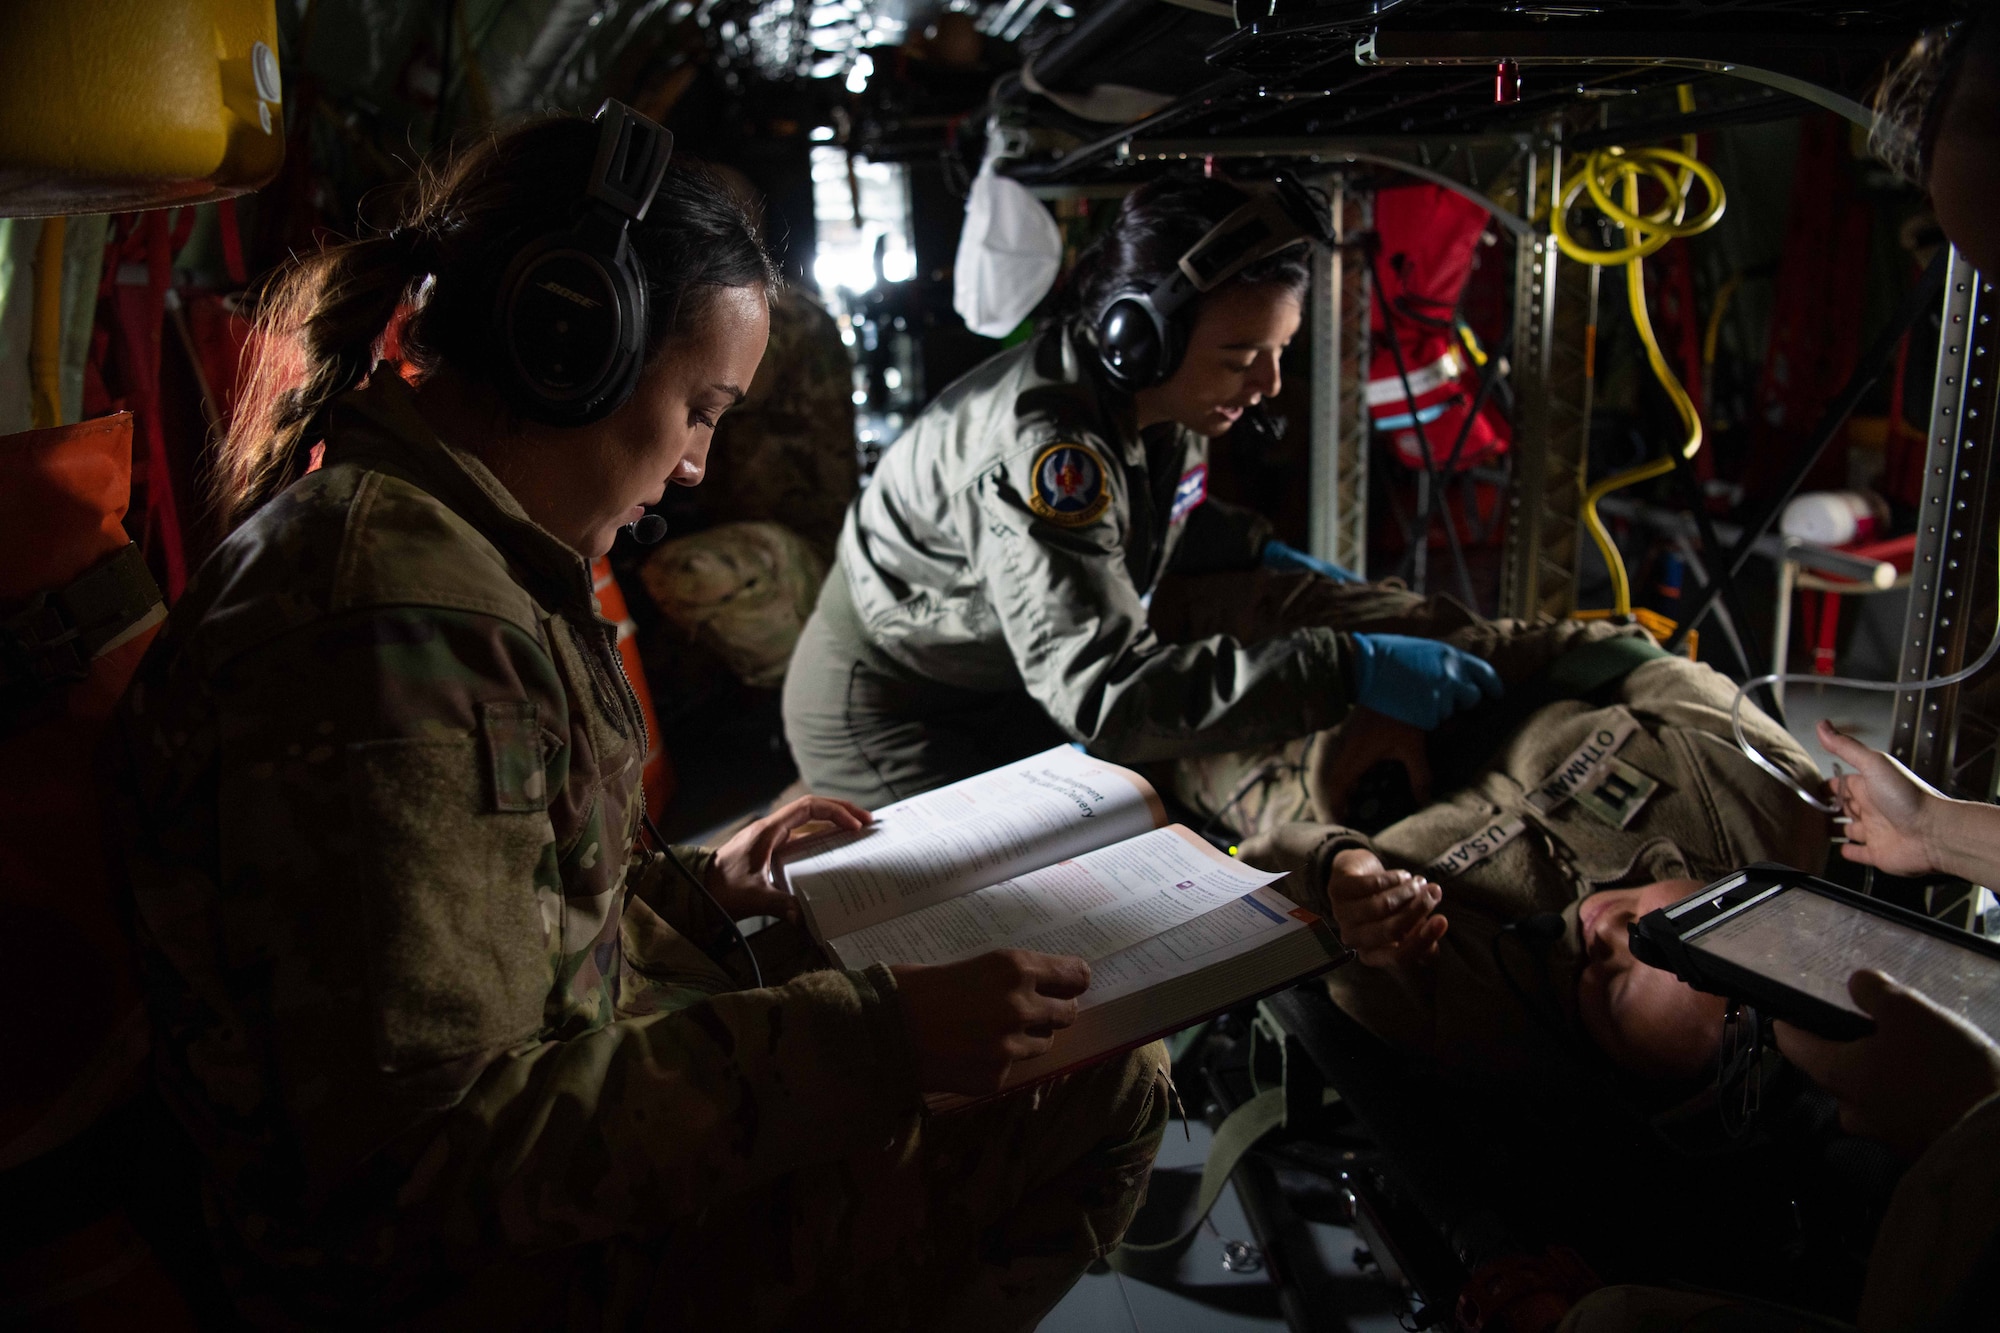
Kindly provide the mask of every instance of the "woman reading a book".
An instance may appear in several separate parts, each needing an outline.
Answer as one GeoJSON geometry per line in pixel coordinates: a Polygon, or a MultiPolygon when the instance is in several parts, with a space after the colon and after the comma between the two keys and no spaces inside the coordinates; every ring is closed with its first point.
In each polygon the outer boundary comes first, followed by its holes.
{"type": "Polygon", "coordinates": [[[718,850],[647,847],[638,839],[644,725],[591,592],[588,565],[670,485],[700,481],[715,421],[749,386],[765,347],[772,266],[741,210],[700,171],[668,163],[660,129],[610,103],[599,123],[557,116],[493,134],[418,185],[397,229],[298,260],[261,304],[254,386],[219,459],[219,503],[233,530],[189,586],[134,684],[119,726],[117,800],[129,839],[131,908],[147,971],[159,1092],[197,1154],[215,1256],[239,1315],[258,1326],[1027,1329],[1124,1230],[1143,1188],[1167,1111],[1158,1046],[949,1117],[924,1118],[923,1093],[988,1093],[1072,1019],[1090,971],[1081,960],[1008,950],[941,966],[830,970],[781,927],[758,937],[769,984],[748,985],[730,920],[784,906],[769,877],[773,849],[808,819],[854,830],[870,816],[844,802],[809,797],[757,822],[718,850]],[[593,351],[631,359],[625,383],[581,407],[560,392],[593,351]],[[403,306],[398,334],[414,383],[374,358],[403,306]],[[622,320],[594,347],[590,312],[616,305],[622,320]]]}
{"type": "Polygon", "coordinates": [[[1166,178],[1136,190],[1069,280],[1072,312],[948,387],[895,445],[849,513],[832,572],[793,657],[784,696],[787,739],[810,788],[873,805],[901,799],[1071,740],[1120,764],[1231,750],[1305,735],[1334,723],[1356,700],[1426,729],[1499,687],[1484,664],[1440,643],[1309,629],[1169,643],[1148,629],[1147,604],[1165,571],[1280,566],[1341,573],[1272,540],[1267,522],[1207,497],[1208,447],[1280,390],[1279,357],[1300,326],[1311,223],[1295,216],[1310,199],[1240,189],[1222,180],[1166,178]]]}

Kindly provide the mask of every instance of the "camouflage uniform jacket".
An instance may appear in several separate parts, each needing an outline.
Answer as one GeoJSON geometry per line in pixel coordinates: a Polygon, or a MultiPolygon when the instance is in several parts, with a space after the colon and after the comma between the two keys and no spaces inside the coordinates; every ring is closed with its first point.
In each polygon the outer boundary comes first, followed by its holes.
{"type": "Polygon", "coordinates": [[[837,554],[860,622],[874,647],[921,678],[982,693],[1028,692],[1061,728],[1108,758],[1131,762],[1234,749],[1297,736],[1327,726],[1345,713],[1349,692],[1341,671],[1346,642],[1334,631],[1310,627],[1252,645],[1219,636],[1195,643],[1163,644],[1147,625],[1147,600],[1171,562],[1208,569],[1254,566],[1270,529],[1253,514],[1206,501],[1207,440],[1183,428],[1137,430],[1129,399],[1096,382],[1080,332],[1059,326],[993,358],[948,388],[886,453],[872,482],[850,509],[837,554]],[[1203,551],[1176,551],[1197,512],[1203,551]]]}
{"type": "MultiPolygon", "coordinates": [[[[1433,964],[1340,968],[1327,983],[1337,1002],[1377,1034],[1457,1068],[1512,1072],[1532,1054],[1520,1035],[1536,1025],[1522,1010],[1529,992],[1540,1009],[1573,1018],[1575,976],[1585,961],[1576,919],[1580,902],[1594,891],[1676,878],[1711,880],[1750,860],[1778,861],[1816,872],[1827,854],[1827,820],[1737,750],[1729,721],[1735,686],[1712,668],[1678,657],[1656,655],[1587,697],[1567,696],[1547,684],[1563,656],[1611,637],[1645,638],[1642,631],[1586,622],[1486,621],[1443,598],[1423,599],[1393,590],[1332,588],[1317,598],[1324,620],[1360,632],[1403,632],[1435,637],[1491,662],[1508,687],[1507,697],[1455,718],[1427,739],[1436,795],[1430,804],[1370,835],[1334,824],[1301,820],[1245,840],[1241,855],[1262,869],[1297,871],[1282,887],[1322,911],[1331,859],[1347,847],[1373,850],[1387,866],[1420,872],[1441,884],[1450,929],[1433,964]],[[1562,916],[1564,933],[1545,947],[1498,937],[1502,926],[1544,913],[1562,916]],[[1605,817],[1572,792],[1628,794],[1629,804],[1605,817]]],[[[1785,730],[1746,700],[1742,716],[1746,734],[1759,750],[1803,785],[1819,780],[1810,757],[1785,730]]]]}
{"type": "Polygon", "coordinates": [[[401,381],[383,377],[335,407],[325,465],[274,499],[224,543],[191,584],[126,700],[115,757],[162,1089],[200,1148],[219,1247],[250,1309],[364,1320],[450,1290],[465,1274],[514,1254],[672,1226],[722,1197],[890,1139],[918,1114],[913,1060],[887,969],[809,973],[779,988],[744,991],[693,945],[717,927],[658,855],[634,851],[643,727],[582,559],[530,520],[487,469],[430,432],[401,381]]]}

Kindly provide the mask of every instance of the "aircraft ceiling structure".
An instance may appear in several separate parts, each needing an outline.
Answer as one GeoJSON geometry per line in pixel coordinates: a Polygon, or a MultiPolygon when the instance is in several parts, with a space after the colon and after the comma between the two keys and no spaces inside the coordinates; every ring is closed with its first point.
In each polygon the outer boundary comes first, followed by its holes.
{"type": "Polygon", "coordinates": [[[1162,157],[1199,156],[1205,143],[1267,144],[1290,151],[1308,140],[1449,142],[1526,132],[1568,112],[1575,127],[1657,116],[1663,100],[1638,95],[1691,80],[1711,80],[1696,129],[1794,114],[1814,104],[1865,120],[1864,103],[1886,60],[1922,29],[1961,12],[1947,0],[1625,0],[1615,4],[1529,4],[1484,0],[1239,0],[1233,7],[1201,0],[1099,0],[1057,35],[1040,29],[1026,40],[1023,73],[998,91],[1006,118],[1034,133],[1034,147],[1009,170],[1022,179],[1050,185],[1122,178],[1162,157]],[[1132,100],[1103,96],[1105,89],[1138,89],[1154,95],[1144,115],[1129,116],[1132,100]]]}

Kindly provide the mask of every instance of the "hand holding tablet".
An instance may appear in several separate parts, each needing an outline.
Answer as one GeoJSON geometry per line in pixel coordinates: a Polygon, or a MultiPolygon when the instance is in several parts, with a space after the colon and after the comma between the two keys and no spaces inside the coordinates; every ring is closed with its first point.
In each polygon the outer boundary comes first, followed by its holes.
{"type": "Polygon", "coordinates": [[[1877,970],[1854,972],[1847,985],[1854,1004],[1874,1020],[1875,1034],[1852,1042],[1832,1041],[1784,1022],[1775,1025],[1777,1045],[1786,1057],[1839,1100],[1841,1125],[1850,1132],[1882,1140],[1904,1157],[1913,1159],[1975,1106],[2000,1091],[2000,1047],[1969,1022],[1877,970]]]}

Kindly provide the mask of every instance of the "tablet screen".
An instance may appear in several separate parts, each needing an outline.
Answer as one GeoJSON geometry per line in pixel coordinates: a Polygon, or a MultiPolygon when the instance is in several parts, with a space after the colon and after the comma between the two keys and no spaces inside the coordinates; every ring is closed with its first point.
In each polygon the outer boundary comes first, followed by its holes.
{"type": "Polygon", "coordinates": [[[1809,890],[1791,886],[1686,938],[1688,946],[1778,981],[1852,1013],[1860,1013],[1848,994],[1847,979],[1856,970],[1876,968],[1955,1012],[1991,1036],[2000,1037],[2000,960],[1809,890]]]}

